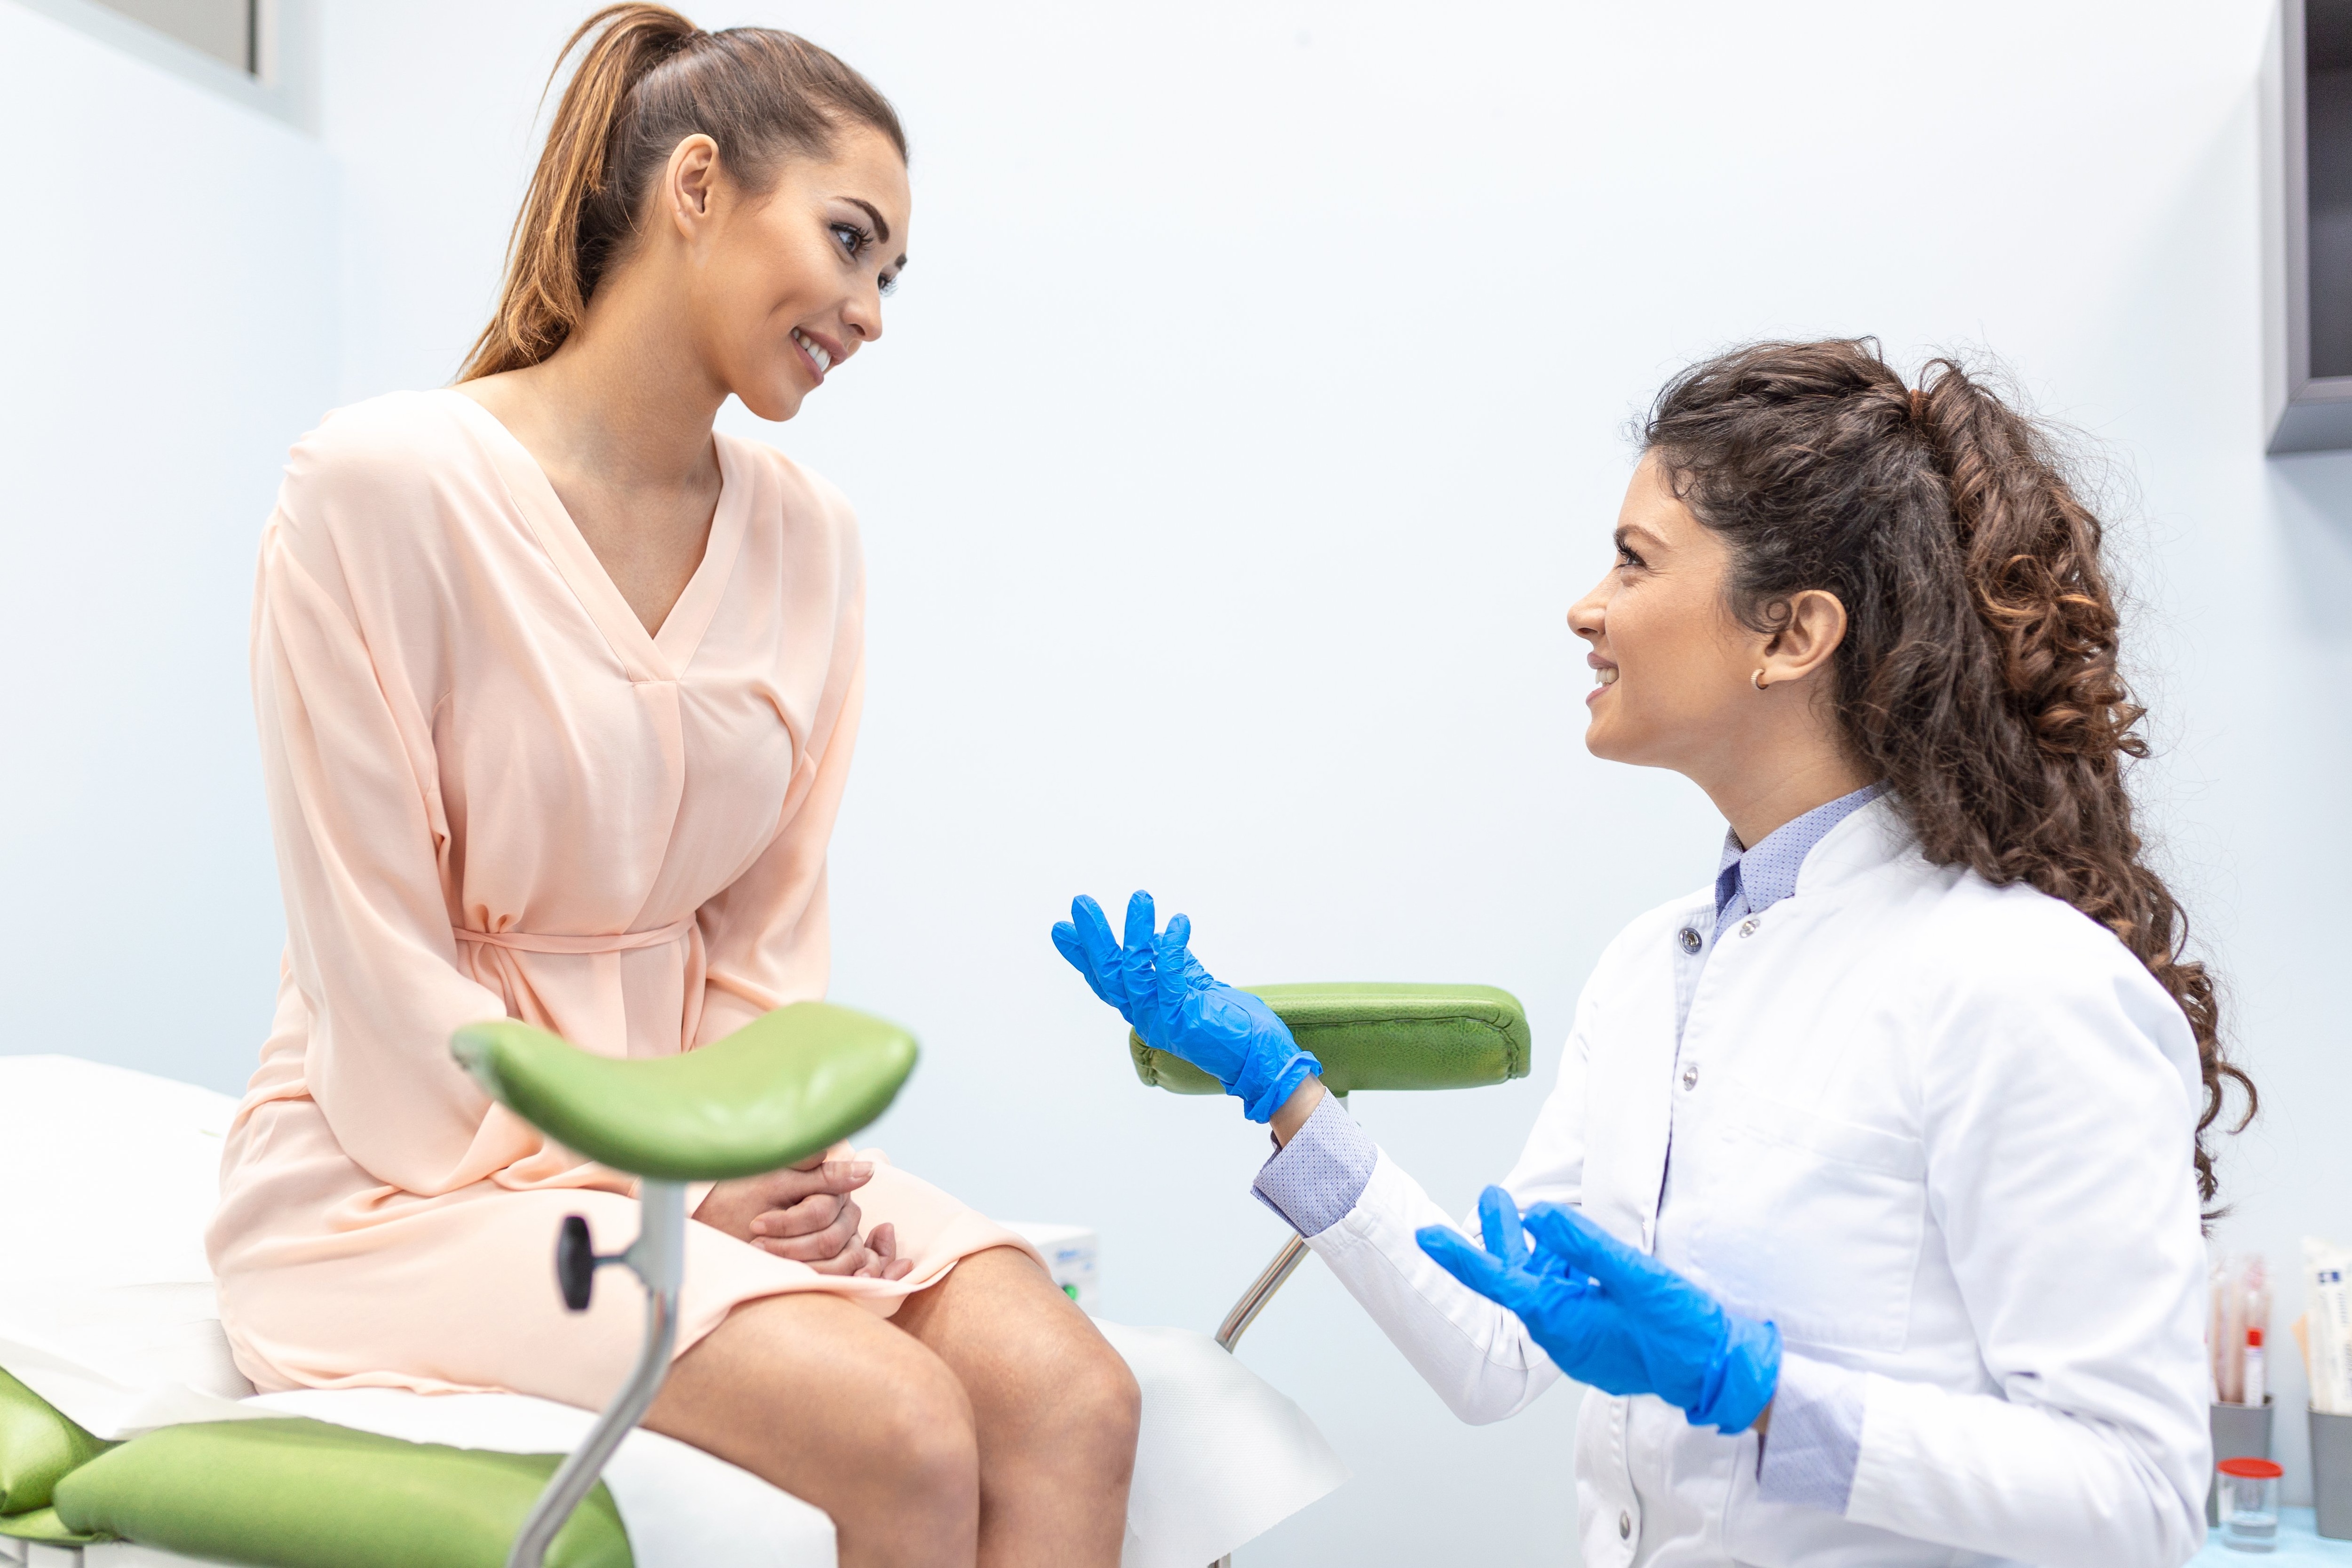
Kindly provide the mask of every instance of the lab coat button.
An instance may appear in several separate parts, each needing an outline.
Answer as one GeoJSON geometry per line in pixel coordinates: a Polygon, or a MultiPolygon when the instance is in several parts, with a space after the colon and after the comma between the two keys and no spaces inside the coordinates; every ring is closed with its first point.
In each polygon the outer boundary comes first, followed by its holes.
{"type": "Polygon", "coordinates": [[[1633,1524],[1629,1511],[1622,1511],[1618,1521],[1621,1539],[1630,1539],[1633,1524]]]}
{"type": "Polygon", "coordinates": [[[1694,1089],[1698,1079],[1699,1074],[1698,1068],[1695,1064],[1685,1068],[1681,1076],[1682,1086],[1687,1090],[1694,1089]]]}
{"type": "Polygon", "coordinates": [[[1738,934],[1743,938],[1750,936],[1758,930],[1759,922],[1756,918],[1751,917],[1744,921],[1738,928],[1738,934]]]}
{"type": "Polygon", "coordinates": [[[1678,942],[1685,952],[1695,954],[1699,951],[1702,944],[1702,937],[1694,928],[1686,926],[1678,932],[1678,942]]]}

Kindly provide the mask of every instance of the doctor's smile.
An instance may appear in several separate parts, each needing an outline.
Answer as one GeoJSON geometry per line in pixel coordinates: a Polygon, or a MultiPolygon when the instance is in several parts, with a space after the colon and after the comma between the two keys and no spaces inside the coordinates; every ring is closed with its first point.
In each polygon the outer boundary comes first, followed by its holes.
{"type": "Polygon", "coordinates": [[[1321,1084],[1325,1063],[1295,1036],[1278,1000],[1222,984],[1195,952],[1192,922],[1135,893],[1118,936],[1091,897],[1052,930],[1055,946],[1146,1043],[1212,1075],[1272,1137],[1255,1186],[1460,1417],[1480,1423],[1515,1415],[1563,1374],[1598,1391],[1580,1410],[1575,1474],[1585,1563],[2179,1563],[2200,1540],[2207,1475],[2200,1205],[2217,1193],[2205,1133],[2244,1074],[2221,1056],[2210,977],[2175,949],[2180,907],[2140,852],[2116,762],[2139,751],[2095,519],[2054,440],[1971,366],[1937,359],[1909,384],[1867,340],[1753,344],[1687,368],[1657,395],[1608,545],[1612,563],[1567,616],[1594,676],[1585,743],[1596,758],[1679,772],[1706,793],[1727,824],[1710,880],[1627,924],[1585,984],[1555,1087],[1518,1158],[1463,1222],[1444,1213],[1321,1084]]]}

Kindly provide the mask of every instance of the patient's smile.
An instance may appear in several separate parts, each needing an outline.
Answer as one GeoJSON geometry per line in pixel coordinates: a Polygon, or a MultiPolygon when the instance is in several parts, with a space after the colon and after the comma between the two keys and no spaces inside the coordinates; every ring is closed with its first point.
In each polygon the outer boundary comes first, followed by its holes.
{"type": "Polygon", "coordinates": [[[830,366],[834,359],[824,346],[796,327],[792,333],[793,341],[810,359],[821,382],[830,366]]]}

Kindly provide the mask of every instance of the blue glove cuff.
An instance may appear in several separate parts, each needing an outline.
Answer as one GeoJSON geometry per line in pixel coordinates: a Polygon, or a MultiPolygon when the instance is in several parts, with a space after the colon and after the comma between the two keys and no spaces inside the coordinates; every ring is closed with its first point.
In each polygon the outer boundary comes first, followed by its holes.
{"type": "Polygon", "coordinates": [[[1316,1057],[1294,1047],[1289,1056],[1276,1064],[1270,1079],[1260,1081],[1259,1062],[1250,1060],[1234,1084],[1227,1086],[1228,1091],[1242,1099],[1244,1116],[1255,1122],[1266,1123],[1307,1078],[1320,1075],[1321,1065],[1316,1057]]]}
{"type": "Polygon", "coordinates": [[[1723,1348],[1708,1367],[1698,1399],[1686,1412],[1686,1419],[1694,1426],[1714,1426],[1727,1436],[1746,1431],[1769,1405],[1776,1390],[1781,1358],[1781,1337],[1776,1324],[1758,1322],[1727,1311],[1727,1336],[1723,1348]]]}

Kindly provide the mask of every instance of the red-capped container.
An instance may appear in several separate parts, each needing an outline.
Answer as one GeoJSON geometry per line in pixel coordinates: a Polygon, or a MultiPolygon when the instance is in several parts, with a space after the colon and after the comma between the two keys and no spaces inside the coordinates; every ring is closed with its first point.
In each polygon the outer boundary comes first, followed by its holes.
{"type": "Polygon", "coordinates": [[[2231,1550],[2262,1552],[2276,1550],[2279,1487],[2284,1468],[2266,1458],[2233,1457],[2221,1459],[2216,1466],[2217,1500],[2223,1545],[2231,1550]]]}

